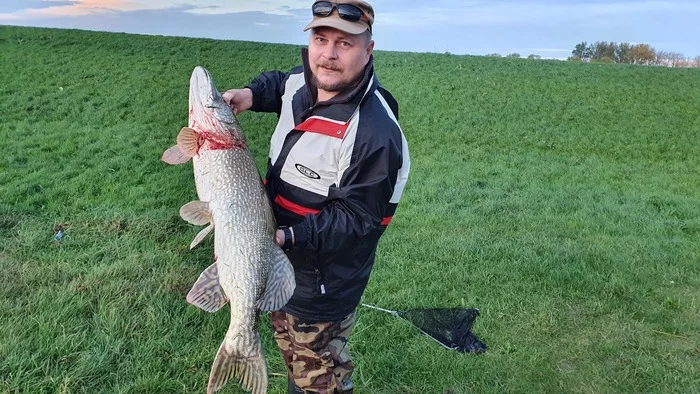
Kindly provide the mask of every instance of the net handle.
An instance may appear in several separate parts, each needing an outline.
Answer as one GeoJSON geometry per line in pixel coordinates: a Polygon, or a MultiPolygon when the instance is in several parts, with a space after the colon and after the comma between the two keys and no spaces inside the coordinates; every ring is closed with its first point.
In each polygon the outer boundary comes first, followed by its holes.
{"type": "Polygon", "coordinates": [[[367,304],[361,303],[362,306],[377,310],[385,312],[397,317],[400,317],[397,311],[390,310],[367,304]]]}

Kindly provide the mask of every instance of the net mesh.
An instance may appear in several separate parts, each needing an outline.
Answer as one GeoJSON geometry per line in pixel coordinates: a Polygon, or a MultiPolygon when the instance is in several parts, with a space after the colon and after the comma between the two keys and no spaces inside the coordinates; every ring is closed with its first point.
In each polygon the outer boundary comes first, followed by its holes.
{"type": "Polygon", "coordinates": [[[473,325],[477,316],[479,316],[479,310],[474,308],[435,308],[419,309],[421,308],[395,312],[398,316],[410,322],[426,335],[438,342],[446,348],[469,353],[480,353],[487,350],[487,346],[476,337],[471,331],[473,325]]]}

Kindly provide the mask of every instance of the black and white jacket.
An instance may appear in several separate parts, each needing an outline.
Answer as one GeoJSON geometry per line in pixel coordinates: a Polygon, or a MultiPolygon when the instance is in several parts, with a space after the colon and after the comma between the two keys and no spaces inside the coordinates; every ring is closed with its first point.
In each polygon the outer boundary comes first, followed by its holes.
{"type": "Polygon", "coordinates": [[[368,282],[379,239],[394,215],[408,177],[410,164],[407,143],[398,122],[398,105],[389,92],[382,88],[374,74],[372,58],[365,69],[363,80],[351,91],[342,93],[330,100],[316,104],[316,90],[312,84],[308,64],[308,52],[302,51],[304,65],[287,72],[264,72],[247,86],[253,91],[253,111],[274,112],[279,115],[279,121],[271,139],[268,167],[265,180],[278,226],[291,226],[295,235],[295,246],[288,254],[295,269],[297,286],[294,294],[283,310],[296,316],[319,321],[338,320],[354,311],[368,282]]]}

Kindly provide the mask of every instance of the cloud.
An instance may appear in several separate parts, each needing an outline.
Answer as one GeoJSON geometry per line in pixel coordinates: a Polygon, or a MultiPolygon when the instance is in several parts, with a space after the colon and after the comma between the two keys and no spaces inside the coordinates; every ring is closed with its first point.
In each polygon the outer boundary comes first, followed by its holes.
{"type": "Polygon", "coordinates": [[[264,1],[256,0],[240,0],[234,1],[228,0],[204,0],[195,2],[191,0],[187,5],[192,7],[187,12],[195,14],[215,15],[230,14],[248,12],[260,12],[271,15],[279,15],[284,16],[293,15],[295,11],[309,10],[310,4],[307,0],[264,1]]]}
{"type": "Polygon", "coordinates": [[[0,21],[10,21],[68,17],[80,17],[101,14],[155,10],[180,9],[188,13],[199,15],[220,15],[250,12],[259,12],[272,15],[288,16],[309,8],[309,2],[305,0],[285,0],[281,1],[269,0],[178,0],[174,1],[170,0],[42,0],[46,5],[45,7],[29,8],[9,13],[0,13],[0,21]],[[59,5],[51,5],[51,3],[63,3],[59,5]]]}
{"type": "Polygon", "coordinates": [[[642,15],[649,16],[664,12],[700,13],[700,5],[697,1],[683,0],[660,1],[656,0],[638,1],[627,0],[621,1],[589,1],[584,0],[562,1],[544,0],[506,1],[499,2],[482,1],[439,0],[431,1],[429,5],[416,3],[409,7],[402,7],[400,0],[389,0],[382,3],[381,13],[378,12],[377,24],[408,27],[439,25],[456,26],[509,25],[520,24],[525,25],[573,22],[599,22],[603,20],[627,20],[633,15],[642,15]]]}

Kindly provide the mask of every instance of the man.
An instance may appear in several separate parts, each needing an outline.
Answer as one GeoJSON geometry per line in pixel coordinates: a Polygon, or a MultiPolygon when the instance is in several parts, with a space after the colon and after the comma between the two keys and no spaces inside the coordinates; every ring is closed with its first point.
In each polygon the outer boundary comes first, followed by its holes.
{"type": "Polygon", "coordinates": [[[317,1],[312,5],[313,19],[304,30],[311,30],[308,49],[301,50],[303,65],[288,72],[265,72],[252,81],[246,88],[229,90],[222,96],[237,113],[247,110],[278,113],[279,121],[271,139],[269,159],[265,181],[278,226],[277,241],[286,251],[294,267],[297,285],[293,296],[282,310],[270,314],[276,340],[289,370],[289,393],[352,393],[351,376],[353,367],[346,344],[355,320],[355,310],[369,279],[379,239],[392,218],[408,177],[409,157],[406,141],[398,124],[398,105],[389,92],[382,88],[374,74],[372,30],[374,11],[365,1],[346,0],[337,2],[317,1]]]}

